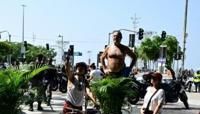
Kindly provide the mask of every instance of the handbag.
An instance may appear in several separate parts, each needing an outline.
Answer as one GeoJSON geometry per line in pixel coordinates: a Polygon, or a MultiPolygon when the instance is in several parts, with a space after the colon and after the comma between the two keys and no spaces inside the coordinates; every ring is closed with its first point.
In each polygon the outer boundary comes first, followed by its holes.
{"type": "Polygon", "coordinates": [[[144,110],[144,114],[153,114],[153,111],[149,110],[149,107],[151,100],[155,94],[156,94],[158,90],[156,90],[153,94],[149,100],[149,101],[146,108],[144,110]]]}

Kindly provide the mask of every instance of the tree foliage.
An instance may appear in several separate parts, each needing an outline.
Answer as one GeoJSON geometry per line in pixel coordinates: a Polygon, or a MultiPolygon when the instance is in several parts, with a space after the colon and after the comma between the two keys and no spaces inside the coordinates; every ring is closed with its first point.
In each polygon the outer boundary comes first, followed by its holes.
{"type": "MultiPolygon", "coordinates": [[[[11,60],[14,61],[19,60],[21,56],[20,54],[21,48],[21,43],[15,42],[0,42],[0,58],[5,58],[6,55],[11,54],[12,56],[11,60]]],[[[56,56],[56,52],[54,52],[54,49],[47,50],[47,49],[41,46],[35,46],[31,44],[28,44],[25,54],[26,60],[26,62],[30,62],[35,60],[37,55],[39,54],[43,54],[44,56],[54,58],[56,56]]]]}
{"type": "Polygon", "coordinates": [[[4,59],[5,57],[6,56],[12,53],[13,52],[12,47],[9,43],[10,42],[4,41],[6,42],[0,42],[0,61],[4,59]]]}
{"type": "Polygon", "coordinates": [[[131,87],[136,84],[131,80],[132,79],[121,77],[123,78],[108,78],[113,76],[108,76],[108,77],[102,80],[99,80],[92,84],[91,87],[92,92],[93,92],[98,99],[100,103],[100,106],[103,111],[103,114],[121,114],[121,108],[124,102],[124,98],[127,97],[132,96],[130,97],[134,98],[136,94],[136,90],[135,90],[131,87]]]}
{"type": "Polygon", "coordinates": [[[178,42],[176,38],[177,37],[171,36],[167,36],[166,40],[161,44],[166,45],[167,45],[167,54],[166,63],[168,66],[172,66],[171,65],[173,61],[174,54],[177,52],[177,48],[178,42]]]}
{"type": "Polygon", "coordinates": [[[27,49],[26,54],[26,61],[29,62],[36,60],[37,55],[40,54],[44,55],[46,57],[53,58],[57,55],[56,54],[53,49],[47,50],[46,48],[39,46],[36,47],[36,46],[29,45],[31,46],[27,49]]]}
{"type": "Polygon", "coordinates": [[[25,71],[26,70],[20,70],[12,69],[0,70],[0,108],[1,106],[0,114],[21,114],[21,111],[20,106],[23,102],[23,98],[24,92],[22,88],[23,88],[23,86],[27,84],[29,80],[41,72],[48,69],[50,67],[45,66],[37,69],[25,71]]]}
{"type": "Polygon", "coordinates": [[[160,46],[162,45],[166,45],[167,47],[167,53],[166,64],[170,66],[171,66],[173,59],[174,53],[176,53],[178,41],[177,41],[176,37],[168,35],[167,35],[165,39],[164,40],[159,37],[161,36],[154,36],[151,38],[147,38],[143,40],[145,41],[143,41],[138,49],[139,58],[140,58],[145,61],[157,61],[159,57],[160,50],[160,46]]]}

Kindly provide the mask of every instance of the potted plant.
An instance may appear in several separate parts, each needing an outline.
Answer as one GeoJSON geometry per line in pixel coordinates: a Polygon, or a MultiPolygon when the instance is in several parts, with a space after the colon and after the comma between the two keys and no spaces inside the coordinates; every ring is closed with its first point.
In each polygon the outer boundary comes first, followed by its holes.
{"type": "MultiPolygon", "coordinates": [[[[124,102],[124,98],[127,97],[131,96],[133,98],[135,94],[135,90],[131,87],[135,84],[134,83],[130,78],[120,77],[122,78],[106,78],[102,80],[99,80],[91,85],[91,89],[99,101],[100,103],[100,108],[102,109],[102,113],[105,114],[122,114],[121,109],[124,102]]],[[[107,76],[110,77],[112,76],[107,76]]]]}
{"type": "Polygon", "coordinates": [[[36,70],[28,70],[30,71],[20,70],[12,69],[0,70],[0,114],[19,114],[21,111],[20,106],[23,102],[23,92],[24,94],[22,87],[23,86],[28,82],[28,80],[35,76],[37,74],[47,69],[48,68],[46,65],[45,67],[34,69],[36,70]]]}

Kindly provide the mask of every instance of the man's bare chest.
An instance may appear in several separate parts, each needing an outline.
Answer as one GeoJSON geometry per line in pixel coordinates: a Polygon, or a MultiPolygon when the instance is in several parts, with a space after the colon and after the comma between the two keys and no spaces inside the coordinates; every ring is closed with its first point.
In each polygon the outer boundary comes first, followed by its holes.
{"type": "Polygon", "coordinates": [[[108,56],[111,57],[124,57],[124,53],[122,51],[124,50],[117,48],[119,47],[112,46],[114,47],[110,47],[108,51],[108,56]]]}

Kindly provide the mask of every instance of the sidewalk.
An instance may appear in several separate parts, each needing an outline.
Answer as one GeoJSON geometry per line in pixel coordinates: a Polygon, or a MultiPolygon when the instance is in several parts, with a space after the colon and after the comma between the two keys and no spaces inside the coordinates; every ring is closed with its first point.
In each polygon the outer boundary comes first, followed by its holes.
{"type": "Polygon", "coordinates": [[[197,105],[200,106],[200,93],[188,92],[186,93],[188,97],[188,103],[193,105],[197,105]]]}
{"type": "Polygon", "coordinates": [[[53,92],[52,101],[51,99],[51,103],[52,109],[51,107],[46,105],[47,104],[42,104],[42,106],[44,110],[42,111],[38,111],[37,108],[37,102],[34,102],[34,110],[33,112],[29,111],[28,110],[29,107],[24,105],[21,106],[22,110],[24,114],[60,114],[60,113],[62,110],[64,103],[65,94],[63,94],[60,92],[53,92]]]}

